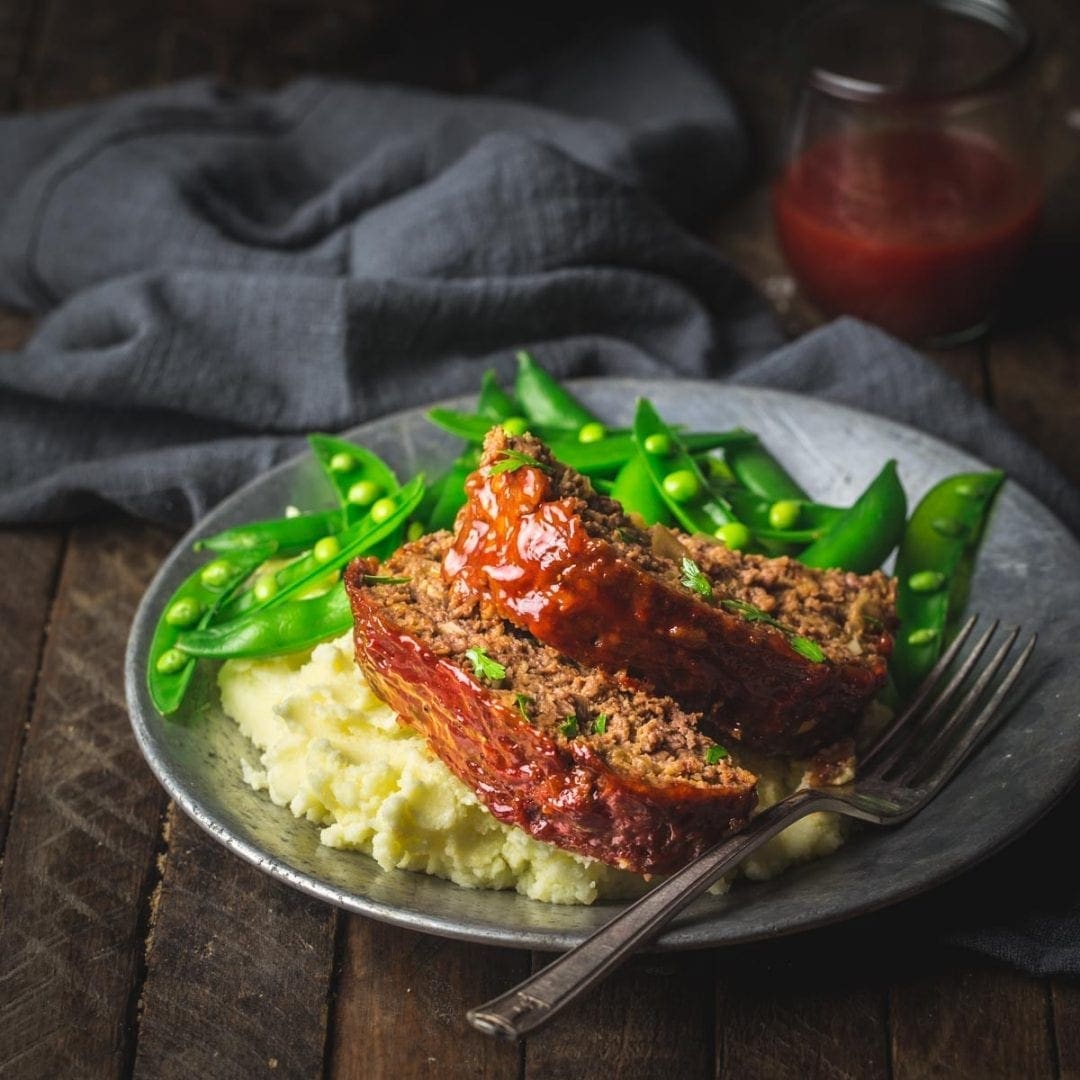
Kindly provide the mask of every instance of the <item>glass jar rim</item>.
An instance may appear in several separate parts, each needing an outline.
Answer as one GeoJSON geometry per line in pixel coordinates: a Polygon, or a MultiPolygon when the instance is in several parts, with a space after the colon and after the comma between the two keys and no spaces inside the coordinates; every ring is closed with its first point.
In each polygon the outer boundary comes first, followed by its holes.
{"type": "Polygon", "coordinates": [[[1002,61],[961,89],[937,91],[896,86],[831,70],[828,66],[808,62],[804,56],[799,58],[806,71],[807,82],[816,89],[831,96],[854,102],[870,102],[880,104],[931,104],[937,102],[951,102],[992,92],[1004,84],[1025,65],[1033,50],[1033,35],[1028,25],[1008,0],[915,0],[849,0],[819,0],[803,10],[788,27],[787,37],[788,55],[794,55],[799,44],[807,41],[811,26],[828,17],[862,9],[896,7],[921,8],[968,19],[1000,33],[1011,46],[1009,53],[1002,61]]]}

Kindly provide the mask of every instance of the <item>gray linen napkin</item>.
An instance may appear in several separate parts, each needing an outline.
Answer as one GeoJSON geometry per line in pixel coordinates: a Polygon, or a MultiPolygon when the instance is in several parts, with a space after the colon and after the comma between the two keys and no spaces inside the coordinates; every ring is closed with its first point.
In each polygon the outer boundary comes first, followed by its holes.
{"type": "MultiPolygon", "coordinates": [[[[0,356],[0,522],[67,521],[110,505],[156,520],[186,524],[244,481],[295,450],[308,429],[337,430],[385,412],[473,389],[489,365],[510,373],[514,351],[525,346],[557,374],[715,375],[827,397],[915,424],[998,464],[1080,530],[1080,498],[1063,477],[960,386],[914,352],[869,326],[844,319],[785,347],[767,306],[717,254],[676,223],[704,217],[729,194],[744,162],[744,140],[729,101],[708,76],[660,31],[614,33],[504,84],[517,98],[447,98],[421,91],[311,79],[270,94],[238,94],[197,81],[65,111],[0,119],[0,302],[48,314],[25,351],[0,356]]],[[[1080,888],[1051,874],[1041,894],[1050,911],[1021,906],[956,930],[954,940],[1032,971],[1080,971],[1080,888]]],[[[902,940],[905,915],[891,917],[889,935],[902,940]]],[[[1045,827],[1064,828],[1060,812],[1045,827]]]]}

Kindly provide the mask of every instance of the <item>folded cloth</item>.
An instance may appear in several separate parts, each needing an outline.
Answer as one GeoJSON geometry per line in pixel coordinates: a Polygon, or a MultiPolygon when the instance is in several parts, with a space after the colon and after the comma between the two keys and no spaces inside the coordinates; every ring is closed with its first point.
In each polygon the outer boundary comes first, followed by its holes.
{"type": "MultiPolygon", "coordinates": [[[[509,375],[516,349],[527,347],[556,374],[714,375],[821,396],[916,424],[1000,466],[1080,530],[1080,501],[1073,486],[958,384],[911,350],[868,325],[844,319],[786,346],[764,302],[715,252],[677,224],[702,218],[730,194],[744,161],[744,143],[731,104],[710,77],[658,30],[616,33],[503,84],[510,98],[454,98],[397,88],[305,79],[273,94],[236,94],[197,81],[72,110],[0,120],[0,302],[48,313],[24,352],[0,356],[0,521],[64,521],[112,505],[151,519],[181,524],[198,517],[234,487],[295,450],[308,429],[336,430],[399,408],[474,389],[487,366],[509,375]]],[[[927,919],[957,942],[1031,970],[1080,972],[1080,892],[1053,874],[1041,909],[1008,905],[1009,889],[978,879],[1002,903],[958,903],[970,920],[927,919]]],[[[1060,861],[1065,842],[1055,833],[1042,843],[1060,861]]],[[[898,941],[905,909],[888,919],[898,941]]],[[[1039,829],[1065,827],[1060,813],[1039,829]]]]}
{"type": "Polygon", "coordinates": [[[729,192],[744,163],[743,139],[733,109],[711,78],[659,30],[623,31],[518,78],[513,87],[543,104],[315,80],[298,81],[276,94],[231,94],[199,81],[61,113],[0,121],[0,301],[50,313],[24,352],[0,358],[0,432],[9,451],[0,468],[0,520],[67,520],[110,503],[155,520],[181,522],[196,518],[234,487],[299,447],[298,435],[312,429],[340,429],[373,416],[476,387],[482,368],[510,365],[515,349],[527,347],[557,372],[708,374],[761,355],[782,340],[765,304],[723,260],[673,221],[705,214],[729,192]]]}

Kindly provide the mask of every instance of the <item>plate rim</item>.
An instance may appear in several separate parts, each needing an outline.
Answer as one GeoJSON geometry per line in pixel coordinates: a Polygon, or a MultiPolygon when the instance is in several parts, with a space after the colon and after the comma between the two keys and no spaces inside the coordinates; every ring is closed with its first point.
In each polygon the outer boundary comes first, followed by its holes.
{"type": "MultiPolygon", "coordinates": [[[[139,648],[140,631],[148,621],[155,596],[173,566],[205,531],[206,522],[246,499],[248,492],[297,467],[310,456],[304,448],[249,480],[221,500],[175,542],[144,591],[133,618],[125,652],[124,677],[126,703],[139,751],[170,798],[207,834],[254,867],[304,893],[354,913],[408,929],[479,944],[544,951],[562,951],[584,940],[589,931],[510,930],[494,925],[470,926],[451,916],[426,914],[373,898],[359,896],[282,862],[279,857],[240,837],[177,781],[157,751],[149,725],[141,713],[139,691],[146,675],[139,648]]],[[[729,936],[701,938],[702,926],[680,930],[677,924],[651,943],[647,951],[675,951],[732,946],[784,937],[851,920],[904,903],[950,881],[981,864],[1026,833],[1054,809],[1080,777],[1080,759],[1017,828],[1001,833],[979,850],[931,877],[844,910],[836,910],[729,936]]],[[[648,384],[708,389],[711,394],[723,387],[758,399],[799,406],[806,402],[888,428],[966,459],[974,469],[994,468],[969,451],[915,427],[871,411],[811,395],[767,387],[705,379],[617,376],[597,376],[563,380],[571,389],[620,384],[632,387],[634,393],[648,393],[648,384]]],[[[475,394],[463,394],[369,419],[339,432],[342,437],[352,437],[371,425],[401,421],[437,406],[456,408],[473,401],[475,394]]],[[[1080,542],[1055,513],[1009,475],[1005,480],[1012,495],[1050,517],[1080,558],[1080,542]]],[[[600,901],[592,910],[621,911],[626,901],[600,901]]],[[[371,859],[362,852],[353,851],[350,856],[371,859]]],[[[406,870],[391,870],[389,874],[414,874],[406,870]]],[[[708,901],[705,897],[688,910],[708,901]]],[[[264,800],[265,793],[251,793],[264,800]]]]}

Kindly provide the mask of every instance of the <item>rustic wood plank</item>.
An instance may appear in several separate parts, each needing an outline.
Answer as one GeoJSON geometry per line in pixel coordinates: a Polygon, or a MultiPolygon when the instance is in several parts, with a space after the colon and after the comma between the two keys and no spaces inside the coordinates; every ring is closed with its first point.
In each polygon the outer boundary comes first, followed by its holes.
{"type": "MultiPolygon", "coordinates": [[[[580,1076],[593,1063],[602,1068],[604,1075],[626,1080],[664,1076],[689,1080],[713,1075],[714,1059],[712,1032],[714,1009],[714,970],[722,962],[713,951],[689,953],[636,956],[568,1009],[547,1028],[527,1040],[525,1077],[539,1079],[580,1076]]],[[[534,969],[546,965],[552,957],[538,953],[534,958],[534,969]]]]}
{"type": "Polygon", "coordinates": [[[3,853],[20,757],[63,548],[63,532],[57,529],[43,530],[21,529],[0,531],[0,565],[18,568],[18,572],[0,575],[0,676],[0,701],[5,702],[0,714],[0,858],[3,853]]]}
{"type": "Polygon", "coordinates": [[[1080,1080],[1080,983],[1056,979],[1051,982],[1050,987],[1058,1067],[1060,1080],[1080,1080]]]}
{"type": "Polygon", "coordinates": [[[528,954],[423,935],[356,916],[347,916],[341,966],[331,1020],[332,1043],[327,1072],[334,1080],[396,1080],[414,1076],[489,1078],[501,1080],[519,1075],[519,1048],[483,1035],[468,1027],[463,1014],[470,1004],[482,1002],[521,980],[528,971],[528,954]]]}
{"type": "Polygon", "coordinates": [[[14,351],[22,347],[30,335],[33,325],[32,317],[4,309],[0,309],[0,351],[14,351]]]}
{"type": "Polygon", "coordinates": [[[1080,320],[1058,324],[1045,333],[1011,338],[994,342],[991,351],[991,379],[996,406],[1010,425],[1040,449],[1076,483],[1080,484],[1080,440],[1076,437],[1080,426],[1080,394],[1077,390],[1077,370],[1080,359],[1080,320]]]}
{"type": "Polygon", "coordinates": [[[888,1040],[886,1028],[887,984],[883,978],[834,976],[816,967],[810,981],[792,969],[777,973],[748,954],[738,960],[738,977],[725,977],[721,956],[717,1003],[717,1076],[741,1080],[804,1080],[811,1078],[875,1078],[888,1076],[888,1040]]]}
{"type": "Polygon", "coordinates": [[[60,106],[107,96],[157,82],[160,59],[159,43],[165,18],[164,5],[148,4],[134,0],[52,0],[46,5],[39,44],[30,71],[26,73],[27,103],[36,108],[60,106]]]}
{"type": "Polygon", "coordinates": [[[900,981],[890,993],[890,1027],[892,1034],[892,1064],[894,1080],[914,1080],[925,1077],[979,1077],[988,1080],[1054,1076],[1054,1049],[1051,1041],[1047,993],[1043,982],[1011,971],[959,963],[955,958],[941,963],[938,971],[900,981]]]}
{"type": "Polygon", "coordinates": [[[314,1077],[322,1075],[337,914],[337,910],[269,878],[213,841],[171,803],[166,819],[162,880],[153,901],[147,952],[147,974],[141,997],[135,1076],[166,1080],[172,1077],[247,1077],[270,1074],[281,1077],[314,1077]]]}
{"type": "Polygon", "coordinates": [[[119,1076],[126,1070],[131,1047],[132,991],[142,961],[147,889],[153,878],[164,795],[141,758],[129,726],[122,689],[124,647],[135,606],[172,539],[164,531],[124,523],[75,529],[63,566],[33,714],[27,736],[0,883],[0,1074],[19,1076],[119,1076]]]}
{"type": "Polygon", "coordinates": [[[28,55],[31,49],[38,12],[37,5],[18,0],[0,0],[0,109],[11,109],[17,106],[21,97],[21,81],[28,55]]]}

